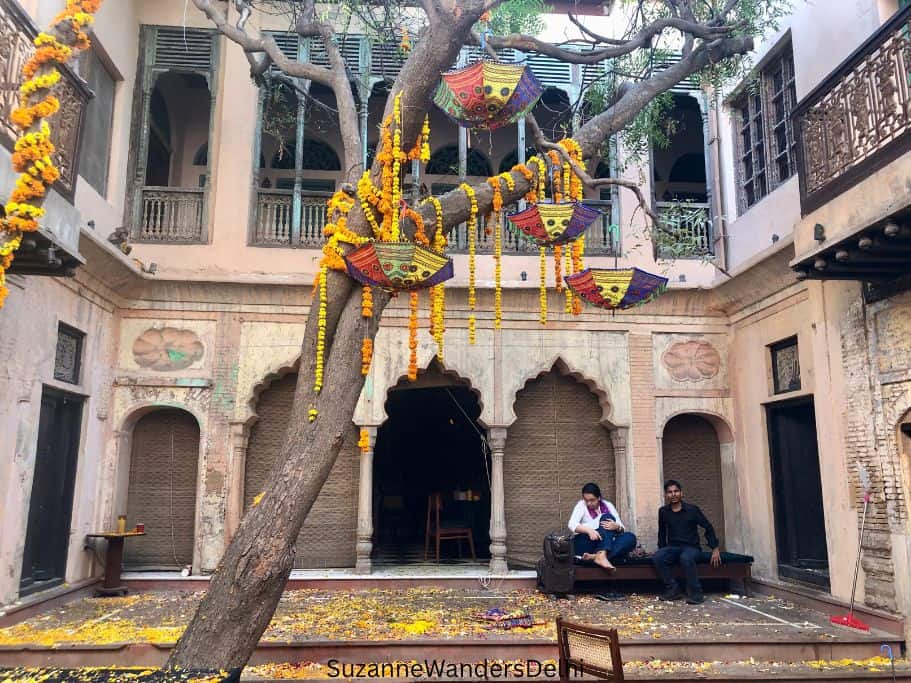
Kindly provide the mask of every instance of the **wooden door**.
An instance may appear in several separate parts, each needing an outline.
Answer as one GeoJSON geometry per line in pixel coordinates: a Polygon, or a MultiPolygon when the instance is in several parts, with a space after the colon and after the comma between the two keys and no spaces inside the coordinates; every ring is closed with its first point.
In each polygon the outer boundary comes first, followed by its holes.
{"type": "Polygon", "coordinates": [[[64,581],[81,429],[83,398],[46,388],[42,394],[36,457],[31,493],[19,593],[24,594],[60,583],[64,581]]]}
{"type": "Polygon", "coordinates": [[[777,551],[780,577],[829,587],[827,544],[813,400],[809,399],[767,406],[773,496],[777,551]]]}

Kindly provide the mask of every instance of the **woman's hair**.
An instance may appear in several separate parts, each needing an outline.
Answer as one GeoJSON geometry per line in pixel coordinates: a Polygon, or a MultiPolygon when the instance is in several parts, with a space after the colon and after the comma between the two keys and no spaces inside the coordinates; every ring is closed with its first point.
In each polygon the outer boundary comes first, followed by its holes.
{"type": "Polygon", "coordinates": [[[583,486],[582,490],[582,494],[589,494],[593,495],[599,499],[601,498],[601,491],[598,485],[592,482],[589,482],[583,486]]]}

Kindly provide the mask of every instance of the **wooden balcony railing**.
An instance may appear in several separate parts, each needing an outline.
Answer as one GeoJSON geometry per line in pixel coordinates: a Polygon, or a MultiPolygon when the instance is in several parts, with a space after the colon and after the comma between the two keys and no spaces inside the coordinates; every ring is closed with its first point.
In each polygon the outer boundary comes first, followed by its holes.
{"type": "Polygon", "coordinates": [[[657,233],[656,253],[659,258],[701,258],[713,254],[713,237],[710,205],[706,203],[684,202],[657,202],[656,206],[663,223],[663,230],[657,233]]]}
{"type": "Polygon", "coordinates": [[[323,231],[327,222],[327,203],[332,194],[327,192],[303,192],[300,197],[301,209],[300,226],[294,224],[294,191],[288,190],[263,189],[258,191],[252,242],[254,246],[275,246],[320,248],[325,240],[323,231]]]}
{"type": "MultiPolygon", "coordinates": [[[[618,231],[611,228],[611,205],[609,201],[599,200],[585,200],[585,204],[599,209],[602,213],[601,219],[586,232],[585,254],[591,256],[619,256],[620,250],[618,231]]],[[[518,236],[515,230],[505,226],[502,249],[504,254],[523,254],[538,255],[538,247],[528,240],[518,236]]],[[[468,253],[468,233],[466,224],[459,224],[449,234],[449,253],[468,253]]],[[[479,223],[476,250],[477,254],[492,254],[494,249],[493,235],[486,235],[484,226],[479,223]]],[[[517,206],[505,207],[506,213],[516,212],[517,206]]]]}
{"type": "Polygon", "coordinates": [[[798,163],[802,213],[807,214],[890,162],[911,148],[911,6],[907,6],[885,24],[798,104],[792,116],[797,134],[798,163]]]}
{"type": "MultiPolygon", "coordinates": [[[[38,29],[16,0],[0,0],[0,96],[0,143],[11,150],[19,134],[18,129],[10,122],[10,115],[13,109],[19,105],[18,87],[21,80],[21,68],[34,52],[33,40],[38,33],[38,29]]],[[[86,104],[92,95],[82,80],[76,76],[68,66],[61,67],[63,77],[53,93],[61,102],[60,110],[51,121],[54,133],[55,161],[62,175],[53,187],[70,202],[74,196],[81,139],[80,133],[86,104]]],[[[74,250],[79,245],[65,245],[74,250]]]]}
{"type": "Polygon", "coordinates": [[[170,243],[197,243],[203,241],[203,233],[205,210],[205,189],[195,188],[155,187],[148,186],[141,188],[140,213],[135,239],[141,242],[170,243]]]}

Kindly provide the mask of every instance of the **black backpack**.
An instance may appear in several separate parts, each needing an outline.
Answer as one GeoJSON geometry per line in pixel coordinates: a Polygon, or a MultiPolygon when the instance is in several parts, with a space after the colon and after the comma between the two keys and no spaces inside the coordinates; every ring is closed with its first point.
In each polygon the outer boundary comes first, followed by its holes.
{"type": "Polygon", "coordinates": [[[536,565],[538,589],[548,594],[566,595],[573,592],[574,570],[572,536],[555,533],[550,533],[544,538],[543,547],[543,557],[539,559],[536,565]]]}

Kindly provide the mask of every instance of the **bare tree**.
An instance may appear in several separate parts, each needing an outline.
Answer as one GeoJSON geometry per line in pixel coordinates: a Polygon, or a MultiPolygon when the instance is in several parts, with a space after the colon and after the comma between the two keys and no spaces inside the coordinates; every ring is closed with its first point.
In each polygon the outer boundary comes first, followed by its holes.
{"type": "MultiPolygon", "coordinates": [[[[230,668],[245,664],[271,619],[293,565],[295,540],[335,461],[362,389],[360,346],[365,336],[374,338],[388,295],[376,292],[372,320],[361,316],[360,287],[341,272],[329,271],[323,390],[314,392],[317,325],[307,325],[302,344],[299,375],[309,381],[298,381],[288,428],[276,465],[260,503],[248,511],[210,582],[209,589],[169,661],[169,666],[230,668]],[[307,420],[310,407],[319,411],[316,421],[307,420]]],[[[503,0],[421,0],[419,7],[351,2],[328,6],[340,16],[321,18],[311,0],[235,0],[240,21],[231,22],[217,1],[193,0],[194,4],[229,39],[241,47],[248,57],[254,77],[276,67],[284,77],[322,84],[335,93],[344,157],[345,181],[354,185],[363,172],[357,104],[350,72],[334,38],[342,17],[359,11],[358,22],[397,27],[395,12],[424,13],[414,47],[391,86],[385,114],[391,113],[394,94],[402,93],[402,140],[416,140],[441,75],[455,63],[461,48],[476,41],[475,27],[483,13],[494,10],[503,0]],[[286,12],[291,28],[302,37],[321,38],[328,57],[328,66],[288,60],[271,37],[246,29],[249,9],[286,12]]],[[[676,37],[681,49],[679,61],[661,70],[648,69],[615,90],[609,106],[592,114],[575,135],[586,159],[599,156],[604,142],[633,121],[653,99],[686,78],[727,65],[752,49],[754,32],[782,0],[627,0],[631,25],[621,37],[601,36],[587,29],[577,17],[570,17],[581,29],[588,44],[582,51],[549,44],[520,33],[489,39],[489,45],[537,52],[572,63],[593,63],[621,59],[652,47],[663,37],[676,37]]],[[[456,189],[441,197],[444,230],[468,219],[470,204],[465,193],[456,189]]],[[[520,199],[531,187],[531,181],[514,171],[515,190],[503,190],[504,205],[520,199]]],[[[372,232],[357,202],[348,217],[348,228],[363,236],[372,232]]],[[[483,183],[475,188],[479,216],[492,211],[493,189],[483,183]]],[[[436,225],[433,207],[424,207],[425,225],[436,225]]],[[[551,146],[536,126],[532,126],[539,147],[551,146]]],[[[378,185],[380,163],[375,161],[370,173],[378,185]]]]}

